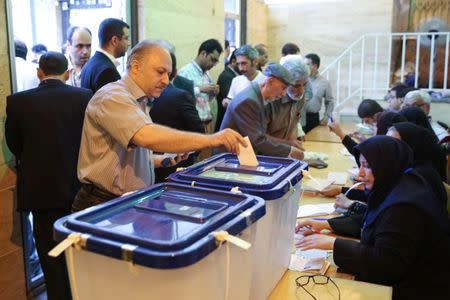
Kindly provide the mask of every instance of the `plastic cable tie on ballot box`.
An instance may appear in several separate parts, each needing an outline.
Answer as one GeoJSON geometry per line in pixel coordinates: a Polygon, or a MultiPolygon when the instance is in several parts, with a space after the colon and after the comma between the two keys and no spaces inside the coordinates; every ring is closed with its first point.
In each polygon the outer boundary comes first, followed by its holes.
{"type": "Polygon", "coordinates": [[[121,246],[122,252],[122,260],[127,261],[129,265],[129,269],[133,274],[138,275],[139,273],[138,268],[135,268],[133,261],[133,252],[137,247],[137,246],[129,244],[125,244],[121,246]]]}
{"type": "Polygon", "coordinates": [[[221,242],[225,242],[226,241],[235,245],[245,250],[247,250],[251,247],[251,243],[248,242],[235,236],[231,235],[226,231],[219,231],[217,232],[212,232],[211,234],[215,237],[217,241],[221,242]]]}
{"type": "Polygon", "coordinates": [[[290,180],[287,180],[289,187],[289,191],[292,193],[296,192],[295,191],[295,189],[290,180]]]}
{"type": "Polygon", "coordinates": [[[57,257],[68,248],[74,244],[76,245],[76,244],[80,242],[82,237],[80,233],[70,233],[67,238],[62,241],[50,251],[48,253],[49,256],[53,257],[57,257]]]}

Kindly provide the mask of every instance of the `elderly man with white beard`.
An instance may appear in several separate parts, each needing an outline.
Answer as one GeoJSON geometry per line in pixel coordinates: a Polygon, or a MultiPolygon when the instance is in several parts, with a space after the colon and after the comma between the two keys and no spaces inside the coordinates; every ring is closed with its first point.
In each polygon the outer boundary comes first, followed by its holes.
{"type": "Polygon", "coordinates": [[[282,59],[281,63],[290,73],[294,80],[294,84],[288,87],[287,90],[286,95],[279,100],[268,103],[265,107],[265,111],[267,126],[266,135],[297,148],[303,150],[302,143],[296,138],[299,136],[298,127],[302,109],[304,105],[307,92],[309,69],[304,63],[302,57],[299,55],[288,55],[282,59]]]}

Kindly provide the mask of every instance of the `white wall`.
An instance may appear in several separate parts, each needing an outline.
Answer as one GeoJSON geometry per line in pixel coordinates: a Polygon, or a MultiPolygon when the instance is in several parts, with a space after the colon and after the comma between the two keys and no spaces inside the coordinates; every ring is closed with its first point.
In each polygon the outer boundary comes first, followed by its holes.
{"type": "Polygon", "coordinates": [[[299,45],[303,55],[312,52],[316,53],[322,58],[322,66],[326,66],[337,56],[341,53],[354,41],[365,33],[382,32],[391,32],[393,0],[313,0],[298,0],[283,4],[269,5],[268,40],[270,57],[281,57],[281,47],[288,42],[293,42],[299,45]]]}

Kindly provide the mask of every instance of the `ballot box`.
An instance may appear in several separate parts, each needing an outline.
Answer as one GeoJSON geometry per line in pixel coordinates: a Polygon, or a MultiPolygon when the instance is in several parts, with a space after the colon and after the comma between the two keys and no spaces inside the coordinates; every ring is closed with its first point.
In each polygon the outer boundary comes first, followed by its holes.
{"type": "Polygon", "coordinates": [[[170,181],[191,186],[203,187],[243,193],[258,196],[266,200],[266,214],[259,223],[256,238],[254,245],[257,249],[253,258],[252,283],[250,299],[254,300],[266,299],[286,271],[289,263],[293,245],[295,224],[301,190],[302,171],[307,167],[307,163],[294,159],[264,156],[257,156],[258,166],[254,167],[240,165],[235,154],[224,153],[212,157],[195,165],[168,176],[170,181]]]}
{"type": "Polygon", "coordinates": [[[169,183],[156,185],[129,195],[118,198],[60,219],[54,224],[54,233],[56,241],[78,240],[73,245],[68,247],[65,251],[73,300],[124,299],[228,299],[249,299],[251,280],[252,258],[256,256],[257,247],[244,248],[219,238],[230,234],[229,239],[236,237],[253,244],[255,240],[259,220],[265,215],[265,201],[259,197],[169,183]]]}

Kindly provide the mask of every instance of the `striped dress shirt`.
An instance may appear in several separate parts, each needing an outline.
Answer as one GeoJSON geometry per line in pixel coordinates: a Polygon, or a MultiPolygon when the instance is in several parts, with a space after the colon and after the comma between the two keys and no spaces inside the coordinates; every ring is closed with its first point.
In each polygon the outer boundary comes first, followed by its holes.
{"type": "Polygon", "coordinates": [[[214,95],[210,95],[199,91],[201,87],[207,85],[212,84],[212,80],[208,71],[204,72],[194,60],[188,64],[181,68],[178,72],[179,75],[189,79],[194,82],[194,91],[196,99],[196,107],[200,118],[203,122],[212,120],[212,115],[210,106],[209,102],[214,98],[214,95]]]}
{"type": "Polygon", "coordinates": [[[131,143],[131,139],[138,130],[153,122],[145,110],[147,99],[145,94],[128,75],[124,75],[122,79],[108,84],[98,90],[88,104],[85,115],[78,164],[78,177],[81,182],[94,185],[99,188],[114,194],[119,195],[149,186],[154,183],[154,174],[152,158],[152,152],[145,148],[137,147],[131,143]]]}

